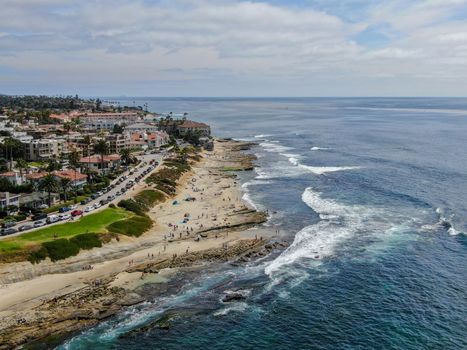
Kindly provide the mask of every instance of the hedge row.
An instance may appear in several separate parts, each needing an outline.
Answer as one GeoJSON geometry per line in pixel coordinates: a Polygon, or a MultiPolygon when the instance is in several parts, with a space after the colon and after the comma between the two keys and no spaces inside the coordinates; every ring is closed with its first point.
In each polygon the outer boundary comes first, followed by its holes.
{"type": "Polygon", "coordinates": [[[73,237],[70,239],[59,239],[42,243],[40,249],[30,253],[28,260],[32,263],[37,263],[49,257],[53,262],[77,255],[81,249],[91,249],[95,247],[101,247],[102,243],[99,237],[96,233],[85,233],[73,237]]]}

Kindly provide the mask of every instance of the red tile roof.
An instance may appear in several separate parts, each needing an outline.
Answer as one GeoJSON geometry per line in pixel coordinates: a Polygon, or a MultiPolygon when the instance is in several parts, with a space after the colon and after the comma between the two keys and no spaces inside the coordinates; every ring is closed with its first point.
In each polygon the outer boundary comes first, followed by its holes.
{"type": "Polygon", "coordinates": [[[0,176],[5,177],[9,177],[16,176],[16,173],[14,172],[3,172],[5,173],[0,173],[0,176]]]}
{"type": "Polygon", "coordinates": [[[28,174],[25,176],[27,179],[34,180],[40,179],[46,176],[47,174],[42,172],[38,172],[36,173],[32,173],[28,174]]]}
{"type": "Polygon", "coordinates": [[[54,172],[54,174],[58,177],[62,178],[66,178],[73,181],[76,180],[83,180],[87,178],[87,175],[80,173],[80,172],[69,169],[70,170],[58,171],[54,172]]]}
{"type": "MultiPolygon", "coordinates": [[[[88,156],[80,158],[80,163],[100,163],[102,160],[100,155],[92,155],[94,156],[86,157],[88,156]]],[[[113,155],[107,155],[103,157],[104,164],[105,163],[112,161],[120,160],[121,159],[120,155],[116,154],[111,154],[113,155]]]]}

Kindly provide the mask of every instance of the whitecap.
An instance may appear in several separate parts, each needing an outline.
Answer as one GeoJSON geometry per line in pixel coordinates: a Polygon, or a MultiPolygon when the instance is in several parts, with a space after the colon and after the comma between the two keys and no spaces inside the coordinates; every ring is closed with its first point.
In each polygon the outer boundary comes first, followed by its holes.
{"type": "Polygon", "coordinates": [[[261,146],[262,146],[266,152],[270,152],[277,153],[286,152],[292,150],[293,148],[281,145],[277,143],[265,142],[260,143],[260,145],[261,146]]]}
{"type": "Polygon", "coordinates": [[[254,138],[264,138],[273,136],[274,135],[266,134],[258,134],[260,135],[255,135],[254,138]]]}
{"type": "Polygon", "coordinates": [[[313,151],[326,150],[330,150],[330,148],[322,147],[315,146],[310,149],[313,151]]]}
{"type": "Polygon", "coordinates": [[[317,175],[322,175],[331,172],[335,172],[349,170],[354,170],[362,168],[358,166],[337,166],[333,167],[327,166],[312,166],[304,165],[299,162],[299,158],[296,156],[292,155],[288,160],[293,165],[317,175]]]}

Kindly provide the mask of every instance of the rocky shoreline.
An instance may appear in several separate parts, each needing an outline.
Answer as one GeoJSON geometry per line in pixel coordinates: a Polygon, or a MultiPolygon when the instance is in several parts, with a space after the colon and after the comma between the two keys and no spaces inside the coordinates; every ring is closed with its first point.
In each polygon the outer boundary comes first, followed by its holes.
{"type": "MultiPolygon", "coordinates": [[[[0,349],[10,349],[26,345],[32,349],[38,344],[42,348],[49,348],[59,343],[64,339],[79,331],[97,324],[101,321],[122,312],[125,308],[145,301],[148,296],[138,293],[138,288],[148,280],[148,285],[155,286],[151,282],[152,277],[167,271],[175,271],[182,274],[185,270],[217,263],[245,264],[255,259],[263,257],[275,250],[282,249],[288,244],[266,238],[226,238],[263,223],[267,220],[266,214],[246,207],[230,210],[222,223],[214,222],[210,225],[198,229],[195,233],[208,242],[212,242],[213,247],[194,251],[185,251],[134,263],[123,270],[84,283],[83,287],[66,292],[58,292],[55,296],[43,298],[41,303],[12,317],[2,317],[2,325],[0,329],[0,349]],[[143,281],[131,286],[118,283],[123,273],[133,281],[143,281]]],[[[247,171],[253,169],[255,157],[242,152],[256,144],[224,140],[217,140],[216,146],[221,148],[220,156],[206,155],[215,158],[211,163],[203,165],[214,179],[227,179],[231,184],[224,186],[232,191],[231,186],[236,183],[236,175],[231,171],[247,171]]],[[[169,244],[180,244],[192,240],[192,236],[182,237],[181,233],[169,244]]],[[[61,267],[75,270],[84,263],[90,264],[89,261],[78,260],[72,267],[64,265],[61,267]]],[[[139,244],[139,248],[152,246],[150,241],[139,244]]],[[[158,289],[162,284],[158,283],[158,289]]]]}

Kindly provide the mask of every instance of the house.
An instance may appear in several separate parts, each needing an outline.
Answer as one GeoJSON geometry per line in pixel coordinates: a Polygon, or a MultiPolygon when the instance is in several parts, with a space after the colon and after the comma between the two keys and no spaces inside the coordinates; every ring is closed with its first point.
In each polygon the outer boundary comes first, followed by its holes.
{"type": "Polygon", "coordinates": [[[33,172],[35,173],[26,174],[25,177],[26,181],[32,184],[35,189],[39,189],[41,180],[48,174],[44,172],[33,172]]]}
{"type": "Polygon", "coordinates": [[[11,193],[9,192],[0,192],[0,209],[1,211],[5,211],[9,206],[14,206],[19,207],[20,203],[19,200],[20,195],[11,193]]]}
{"type": "Polygon", "coordinates": [[[168,143],[170,138],[168,134],[164,132],[158,131],[153,132],[133,132],[131,135],[131,143],[132,147],[153,148],[158,148],[168,143]]]}
{"type": "Polygon", "coordinates": [[[16,185],[21,185],[23,182],[23,180],[19,172],[10,171],[12,172],[8,172],[0,173],[0,177],[3,178],[7,179],[11,184],[16,185]]]}
{"type": "Polygon", "coordinates": [[[77,171],[70,169],[66,169],[68,170],[56,171],[54,173],[55,177],[59,180],[63,179],[67,179],[71,181],[70,184],[72,187],[81,188],[87,183],[87,175],[81,173],[77,171]]]}
{"type": "Polygon", "coordinates": [[[210,126],[204,123],[197,122],[189,120],[185,120],[185,121],[176,127],[180,136],[184,136],[188,134],[188,133],[192,133],[197,135],[200,136],[209,137],[211,133],[210,126]]]}
{"type": "Polygon", "coordinates": [[[126,149],[131,148],[130,138],[129,134],[125,133],[123,134],[111,134],[107,136],[106,137],[106,142],[108,143],[109,147],[109,152],[112,154],[119,154],[122,149],[126,149]]]}
{"type": "Polygon", "coordinates": [[[159,131],[159,127],[156,123],[140,122],[139,123],[135,123],[126,125],[125,127],[125,131],[131,133],[138,132],[142,133],[147,132],[145,133],[155,132],[159,131]]]}
{"type": "MultiPolygon", "coordinates": [[[[40,206],[45,204],[48,205],[48,193],[43,191],[39,191],[41,192],[35,192],[27,194],[21,194],[19,199],[19,203],[21,207],[25,207],[35,209],[39,208],[40,206]]],[[[51,193],[51,204],[55,203],[59,198],[59,194],[57,193],[51,193]]]]}
{"type": "Polygon", "coordinates": [[[22,142],[25,159],[30,161],[45,160],[53,159],[58,158],[69,153],[67,141],[65,139],[53,138],[44,138],[42,139],[36,139],[29,142],[22,142]]]}
{"type": "Polygon", "coordinates": [[[121,159],[120,155],[116,154],[110,154],[112,155],[107,155],[103,157],[99,155],[95,155],[83,157],[79,160],[83,167],[88,168],[99,173],[108,173],[116,169],[120,165],[121,159]]]}

